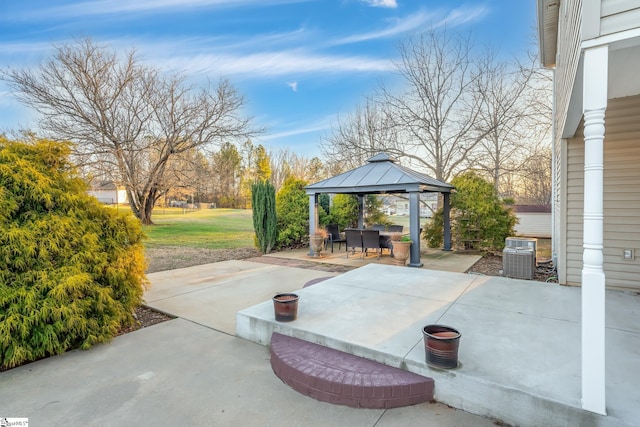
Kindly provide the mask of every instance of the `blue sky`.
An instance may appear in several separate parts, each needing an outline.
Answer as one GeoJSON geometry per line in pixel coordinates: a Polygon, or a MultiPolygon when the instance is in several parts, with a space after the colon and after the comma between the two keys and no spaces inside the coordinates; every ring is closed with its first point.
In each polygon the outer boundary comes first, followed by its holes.
{"type": "MultiPolygon", "coordinates": [[[[393,59],[397,57],[397,45],[409,36],[433,27],[472,34],[478,45],[491,45],[504,57],[523,56],[531,45],[535,22],[535,0],[456,1],[452,0],[120,0],[68,1],[32,0],[16,1],[0,0],[0,66],[18,68],[36,66],[52,53],[51,45],[87,36],[100,43],[106,43],[121,51],[135,47],[143,61],[166,71],[181,71],[197,84],[210,80],[215,82],[222,76],[231,80],[247,100],[247,113],[268,130],[267,134],[254,141],[274,150],[286,147],[299,154],[309,156],[320,154],[319,145],[322,136],[327,136],[338,115],[348,113],[381,83],[392,84],[397,77],[393,71],[393,59]]],[[[29,128],[38,130],[34,114],[17,103],[4,83],[0,81],[0,130],[29,128]]]]}

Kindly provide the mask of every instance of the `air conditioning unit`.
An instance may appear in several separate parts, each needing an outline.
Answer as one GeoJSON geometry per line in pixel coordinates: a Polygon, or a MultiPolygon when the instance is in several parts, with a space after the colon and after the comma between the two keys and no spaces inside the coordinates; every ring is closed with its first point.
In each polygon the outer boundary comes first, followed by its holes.
{"type": "Polygon", "coordinates": [[[529,249],[533,251],[534,257],[534,266],[537,265],[537,238],[510,237],[505,238],[505,247],[509,248],[522,249],[529,249]]]}
{"type": "Polygon", "coordinates": [[[503,251],[503,275],[507,277],[522,279],[533,279],[536,268],[535,253],[533,249],[527,247],[515,248],[505,247],[503,251]]]}

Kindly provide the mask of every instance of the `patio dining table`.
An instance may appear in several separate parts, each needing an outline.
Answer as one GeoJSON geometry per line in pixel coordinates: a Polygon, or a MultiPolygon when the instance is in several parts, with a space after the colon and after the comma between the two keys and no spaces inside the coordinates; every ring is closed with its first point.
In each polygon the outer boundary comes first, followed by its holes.
{"type": "Polygon", "coordinates": [[[393,246],[391,242],[396,237],[399,239],[403,234],[402,232],[380,231],[379,233],[380,247],[390,249],[391,256],[393,257],[393,246]]]}

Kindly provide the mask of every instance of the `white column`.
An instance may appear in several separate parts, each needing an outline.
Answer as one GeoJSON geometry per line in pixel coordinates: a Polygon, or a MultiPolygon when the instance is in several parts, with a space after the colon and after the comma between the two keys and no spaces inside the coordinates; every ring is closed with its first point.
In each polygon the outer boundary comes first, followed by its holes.
{"type": "Polygon", "coordinates": [[[605,383],[605,276],[603,268],[603,147],[605,128],[604,120],[607,103],[608,63],[608,46],[601,46],[584,51],[584,75],[583,98],[584,128],[585,144],[583,242],[582,296],[582,409],[606,415],[605,383]]]}

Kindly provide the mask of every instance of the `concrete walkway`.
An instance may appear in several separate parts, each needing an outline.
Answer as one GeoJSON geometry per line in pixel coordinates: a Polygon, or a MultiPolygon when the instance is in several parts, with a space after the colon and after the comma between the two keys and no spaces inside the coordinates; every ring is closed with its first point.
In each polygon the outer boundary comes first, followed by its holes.
{"type": "Polygon", "coordinates": [[[332,274],[326,272],[239,261],[226,262],[151,274],[152,289],[146,294],[148,304],[181,317],[115,338],[111,343],[46,359],[0,373],[0,417],[28,417],[32,426],[128,426],[132,425],[245,426],[411,426],[415,425],[489,427],[494,425],[492,421],[436,403],[387,410],[347,408],[316,401],[294,391],[280,381],[272,372],[267,347],[234,337],[236,309],[249,307],[268,299],[276,292],[300,289],[307,280],[332,274]]]}

